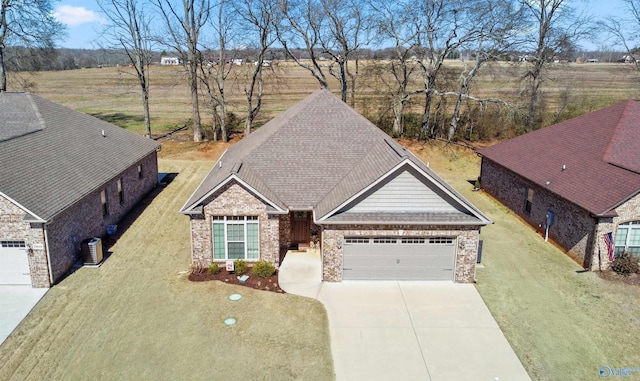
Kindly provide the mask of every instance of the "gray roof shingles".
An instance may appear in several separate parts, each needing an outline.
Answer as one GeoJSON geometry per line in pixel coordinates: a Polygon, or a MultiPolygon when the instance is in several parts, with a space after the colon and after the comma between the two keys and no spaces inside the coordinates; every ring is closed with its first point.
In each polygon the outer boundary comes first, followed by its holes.
{"type": "Polygon", "coordinates": [[[160,147],[158,143],[111,124],[29,93],[5,93],[0,93],[0,136],[4,131],[6,139],[0,141],[0,191],[41,219],[48,220],[101,186],[160,147]],[[28,133],[11,133],[7,131],[16,131],[15,125],[25,126],[19,131],[28,133]]]}
{"type": "Polygon", "coordinates": [[[492,146],[479,151],[484,157],[551,191],[596,215],[613,215],[616,207],[640,191],[640,101],[630,100],[619,104],[559,123],[519,137],[492,146]]]}
{"type": "Polygon", "coordinates": [[[203,202],[207,194],[234,175],[233,170],[241,162],[237,176],[283,210],[315,210],[316,219],[330,212],[404,161],[409,160],[430,174],[446,188],[466,203],[468,208],[480,216],[483,224],[490,221],[429,169],[423,163],[350,107],[326,90],[318,90],[248,136],[225,152],[181,210],[186,213],[203,202]]]}

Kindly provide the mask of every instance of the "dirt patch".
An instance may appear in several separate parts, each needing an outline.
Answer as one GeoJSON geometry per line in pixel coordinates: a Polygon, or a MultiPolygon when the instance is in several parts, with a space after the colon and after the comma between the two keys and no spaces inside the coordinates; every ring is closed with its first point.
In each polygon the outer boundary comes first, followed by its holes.
{"type": "Polygon", "coordinates": [[[234,135],[228,143],[209,141],[200,142],[186,141],[178,140],[175,136],[170,138],[165,138],[158,140],[163,146],[157,155],[161,159],[185,160],[194,161],[204,160],[207,161],[214,161],[218,159],[225,150],[242,138],[234,135]]]}
{"type": "Polygon", "coordinates": [[[253,288],[259,290],[269,291],[279,293],[285,293],[280,287],[278,281],[278,271],[272,276],[263,278],[253,275],[249,270],[246,274],[250,277],[243,283],[241,283],[236,274],[232,274],[223,269],[217,274],[212,274],[205,267],[204,269],[193,269],[189,275],[188,279],[195,282],[212,281],[220,281],[225,283],[243,286],[253,288]]]}
{"type": "Polygon", "coordinates": [[[605,270],[601,271],[596,271],[599,277],[603,279],[611,282],[631,285],[640,286],[640,274],[630,274],[627,276],[622,275],[610,270],[605,270]]]}

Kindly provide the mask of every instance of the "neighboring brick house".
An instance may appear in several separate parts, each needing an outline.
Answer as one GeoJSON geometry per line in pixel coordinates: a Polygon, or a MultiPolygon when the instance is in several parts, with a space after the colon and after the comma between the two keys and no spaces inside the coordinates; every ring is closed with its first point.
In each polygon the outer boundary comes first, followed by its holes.
{"type": "Polygon", "coordinates": [[[158,143],[93,117],[54,103],[33,94],[1,92],[0,97],[0,284],[30,284],[34,287],[49,287],[63,277],[78,259],[82,241],[88,238],[105,236],[107,225],[117,223],[135,204],[157,184],[157,164],[156,151],[161,147],[158,143]]]}
{"type": "Polygon", "coordinates": [[[282,254],[289,249],[317,243],[321,246],[324,281],[338,281],[345,279],[437,279],[474,282],[480,228],[492,222],[412,154],[327,90],[318,90],[226,151],[180,211],[190,216],[192,243],[192,258],[194,265],[208,266],[212,261],[243,259],[250,261],[265,260],[278,265],[282,254]]]}
{"type": "Polygon", "coordinates": [[[607,268],[610,262],[609,253],[616,254],[626,250],[640,256],[640,100],[630,100],[604,109],[571,119],[495,145],[482,150],[481,187],[544,234],[548,213],[552,216],[553,223],[548,228],[548,237],[561,246],[587,269],[595,270],[607,268]],[[604,236],[610,233],[613,238],[609,246],[604,236]]]}

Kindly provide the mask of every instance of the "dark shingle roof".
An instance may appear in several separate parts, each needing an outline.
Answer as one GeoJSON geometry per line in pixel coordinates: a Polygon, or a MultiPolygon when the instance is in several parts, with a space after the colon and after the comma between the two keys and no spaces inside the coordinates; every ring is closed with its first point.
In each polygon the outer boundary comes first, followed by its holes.
{"type": "Polygon", "coordinates": [[[640,101],[632,100],[565,121],[492,146],[479,151],[484,157],[551,191],[596,215],[606,215],[614,213],[613,209],[640,191],[640,101]]]}
{"type": "MultiPolygon", "coordinates": [[[[460,199],[465,200],[407,150],[327,90],[318,90],[229,149],[220,159],[183,207],[182,212],[186,213],[198,207],[214,189],[232,178],[243,181],[281,210],[314,210],[317,219],[321,218],[403,162],[411,161],[460,199]]],[[[463,201],[476,217],[476,221],[482,220],[484,224],[489,220],[467,202],[463,201]]]]}
{"type": "Polygon", "coordinates": [[[160,147],[158,143],[93,117],[54,103],[33,94],[2,92],[0,96],[0,138],[0,163],[0,192],[26,208],[34,215],[43,220],[48,220],[116,176],[160,147]]]}

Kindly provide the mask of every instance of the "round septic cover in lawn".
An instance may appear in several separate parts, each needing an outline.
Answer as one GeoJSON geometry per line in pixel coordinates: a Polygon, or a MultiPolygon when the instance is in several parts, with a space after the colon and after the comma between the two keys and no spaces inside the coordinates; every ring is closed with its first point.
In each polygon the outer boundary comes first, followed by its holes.
{"type": "Polygon", "coordinates": [[[224,324],[229,325],[234,325],[236,323],[236,319],[231,317],[229,318],[228,318],[224,320],[224,324]]]}
{"type": "Polygon", "coordinates": [[[240,300],[242,298],[241,294],[233,294],[229,296],[229,300],[236,301],[240,300]]]}

